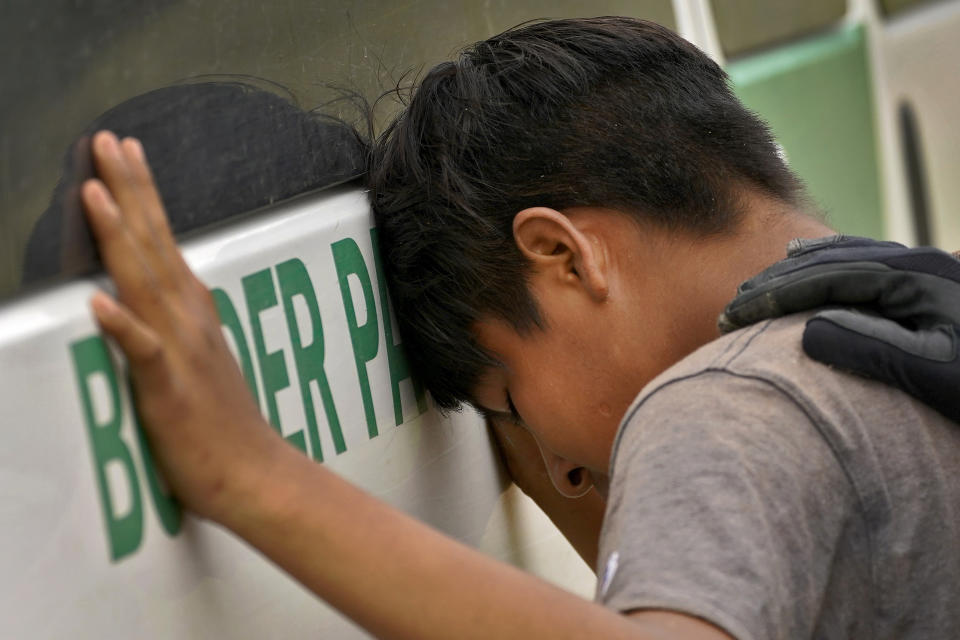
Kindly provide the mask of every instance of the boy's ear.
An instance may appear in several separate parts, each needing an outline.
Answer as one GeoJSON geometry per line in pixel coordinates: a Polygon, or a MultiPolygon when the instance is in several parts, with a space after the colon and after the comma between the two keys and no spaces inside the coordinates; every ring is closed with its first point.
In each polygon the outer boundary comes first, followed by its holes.
{"type": "Polygon", "coordinates": [[[596,238],[591,239],[573,224],[569,217],[558,211],[545,207],[531,207],[516,214],[513,223],[514,239],[519,250],[534,266],[536,271],[555,275],[563,282],[579,282],[596,301],[606,300],[609,290],[606,269],[607,265],[602,250],[596,238]]]}

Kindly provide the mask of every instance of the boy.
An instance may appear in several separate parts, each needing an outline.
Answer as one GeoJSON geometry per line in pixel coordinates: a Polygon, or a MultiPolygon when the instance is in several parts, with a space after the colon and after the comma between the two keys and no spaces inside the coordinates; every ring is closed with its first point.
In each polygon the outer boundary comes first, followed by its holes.
{"type": "Polygon", "coordinates": [[[960,624],[955,604],[960,576],[960,434],[946,418],[905,395],[817,364],[802,355],[803,316],[767,322],[716,340],[715,320],[739,283],[784,257],[788,241],[832,233],[805,210],[800,185],[783,162],[766,128],[733,98],[722,71],[694,47],[658,25],[616,17],[533,24],[492,38],[428,73],[411,103],[377,144],[371,171],[371,193],[397,314],[416,369],[442,408],[468,402],[490,415],[524,425],[559,490],[577,495],[594,480],[610,489],[601,535],[597,514],[568,520],[587,558],[600,538],[598,604],[585,602],[452,542],[361,492],[299,455],[265,425],[224,343],[209,295],[179,257],[139,144],[100,133],[92,145],[100,177],[84,185],[84,201],[107,268],[117,283],[118,302],[99,294],[92,302],[98,321],[127,354],[150,442],[170,485],[188,508],[229,528],[377,636],[425,638],[596,637],[613,638],[938,637],[960,624]]]}

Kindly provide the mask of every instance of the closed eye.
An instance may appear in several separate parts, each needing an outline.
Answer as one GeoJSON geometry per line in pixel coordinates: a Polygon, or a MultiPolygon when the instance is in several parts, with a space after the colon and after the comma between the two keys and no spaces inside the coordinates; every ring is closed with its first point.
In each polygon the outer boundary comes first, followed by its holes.
{"type": "Polygon", "coordinates": [[[513,420],[518,424],[523,425],[523,421],[513,402],[509,390],[506,393],[506,400],[510,415],[513,420]]]}

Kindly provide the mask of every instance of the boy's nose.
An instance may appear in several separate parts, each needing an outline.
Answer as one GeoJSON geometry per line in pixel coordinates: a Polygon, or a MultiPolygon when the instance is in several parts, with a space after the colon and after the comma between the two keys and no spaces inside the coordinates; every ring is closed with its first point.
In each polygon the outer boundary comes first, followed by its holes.
{"type": "Polygon", "coordinates": [[[578,498],[584,495],[592,488],[594,481],[590,471],[584,467],[558,456],[545,448],[538,442],[547,470],[553,484],[557,491],[568,498],[578,498]]]}

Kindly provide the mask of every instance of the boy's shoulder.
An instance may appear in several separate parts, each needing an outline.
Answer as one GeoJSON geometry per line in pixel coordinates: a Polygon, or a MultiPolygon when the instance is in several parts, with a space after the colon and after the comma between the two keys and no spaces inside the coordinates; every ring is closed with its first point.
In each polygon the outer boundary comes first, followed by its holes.
{"type": "Polygon", "coordinates": [[[813,314],[803,313],[765,321],[725,335],[703,346],[669,368],[645,387],[640,397],[653,393],[660,387],[674,380],[686,378],[708,371],[723,371],[731,374],[777,380],[796,380],[810,376],[821,376],[830,369],[813,361],[804,354],[801,344],[802,335],[806,321],[813,314]]]}
{"type": "Polygon", "coordinates": [[[839,465],[852,477],[863,477],[865,485],[882,486],[882,470],[894,462],[890,458],[914,457],[918,466],[923,454],[918,442],[930,440],[960,448],[960,429],[942,415],[898,389],[825,365],[807,357],[802,348],[802,335],[810,312],[762,322],[724,336],[705,345],[662,373],[644,388],[624,416],[614,444],[611,460],[613,468],[625,443],[649,438],[652,432],[674,428],[678,422],[701,422],[713,432],[729,432],[731,437],[751,439],[776,433],[795,431],[798,427],[826,443],[839,465]]]}
{"type": "Polygon", "coordinates": [[[809,359],[804,353],[801,344],[802,334],[808,314],[799,314],[759,323],[725,335],[701,347],[664,371],[642,389],[623,417],[614,447],[615,452],[625,433],[640,423],[649,428],[650,404],[665,405],[665,397],[678,402],[681,397],[713,397],[717,404],[731,405],[733,409],[743,400],[735,391],[746,385],[768,392],[770,403],[794,402],[797,396],[803,397],[822,383],[826,377],[839,376],[842,380],[839,386],[858,385],[861,381],[809,359]]]}
{"type": "Polygon", "coordinates": [[[893,414],[916,413],[939,415],[906,394],[887,385],[845,372],[813,360],[805,354],[802,345],[803,331],[812,312],[792,315],[759,323],[723,336],[705,345],[663,372],[643,389],[624,418],[624,425],[653,395],[674,394],[681,390],[712,396],[719,405],[735,406],[740,400],[727,392],[727,387],[748,384],[766,391],[771,404],[788,403],[797,405],[815,425],[836,424],[852,425],[868,420],[879,410],[888,412],[879,416],[884,422],[895,418],[893,414]]]}
{"type": "Polygon", "coordinates": [[[724,336],[698,350],[660,375],[642,391],[624,417],[611,454],[609,494],[599,557],[620,567],[606,570],[597,595],[606,605],[621,610],[656,608],[683,611],[710,621],[737,637],[941,637],[958,623],[957,614],[935,604],[955,596],[960,570],[960,509],[960,427],[897,389],[820,364],[804,355],[801,341],[808,313],[761,323],[724,336]],[[876,617],[877,597],[895,613],[876,617]],[[900,633],[911,620],[924,620],[923,627],[900,633]]]}

